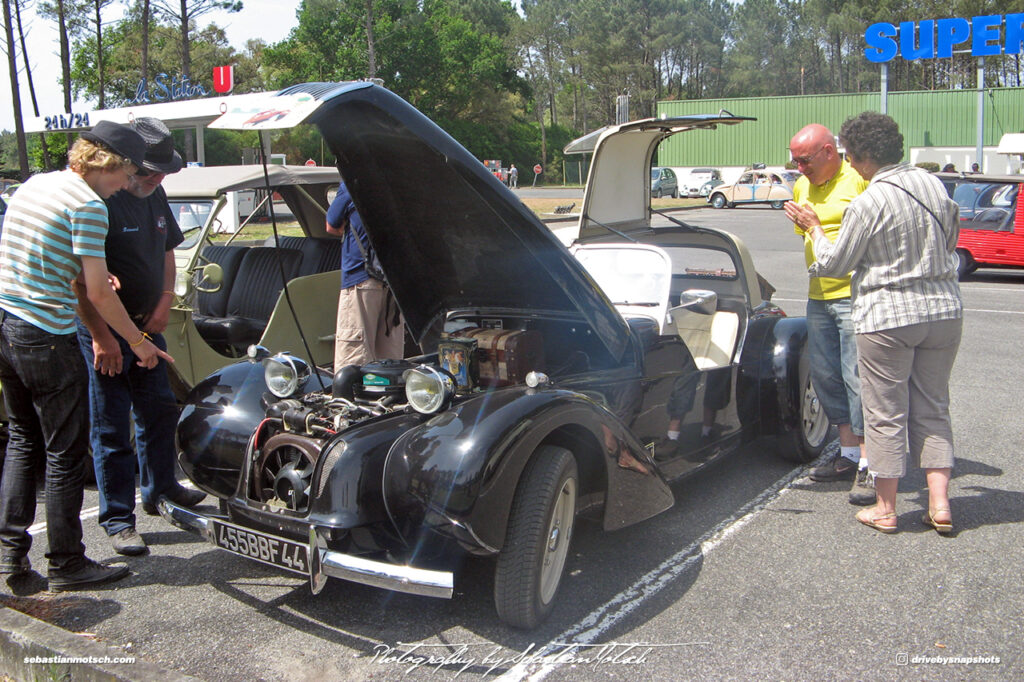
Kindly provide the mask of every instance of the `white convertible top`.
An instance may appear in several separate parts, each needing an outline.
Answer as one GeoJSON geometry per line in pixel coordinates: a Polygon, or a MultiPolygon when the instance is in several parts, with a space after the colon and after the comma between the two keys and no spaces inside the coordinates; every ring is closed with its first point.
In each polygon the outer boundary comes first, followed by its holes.
{"type": "MultiPolygon", "coordinates": [[[[236,165],[232,166],[186,167],[177,173],[167,175],[162,184],[169,198],[215,198],[230,191],[265,188],[263,165],[236,165]]],[[[269,165],[267,169],[271,187],[320,184],[327,183],[337,184],[340,180],[340,175],[337,169],[329,166],[319,167],[276,165],[269,165]]]]}

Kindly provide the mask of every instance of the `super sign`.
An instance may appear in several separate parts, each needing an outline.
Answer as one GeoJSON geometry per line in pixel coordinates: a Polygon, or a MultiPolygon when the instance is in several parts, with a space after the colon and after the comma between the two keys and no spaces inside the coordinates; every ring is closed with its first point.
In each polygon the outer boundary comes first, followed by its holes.
{"type": "Polygon", "coordinates": [[[867,45],[864,54],[869,61],[877,63],[890,61],[898,55],[909,61],[920,59],[952,57],[954,47],[969,42],[971,55],[977,57],[1003,54],[1020,54],[1024,41],[1024,13],[1005,15],[994,15],[976,16],[971,19],[950,18],[917,22],[901,22],[898,26],[883,22],[873,24],[867,28],[864,35],[867,45]]]}

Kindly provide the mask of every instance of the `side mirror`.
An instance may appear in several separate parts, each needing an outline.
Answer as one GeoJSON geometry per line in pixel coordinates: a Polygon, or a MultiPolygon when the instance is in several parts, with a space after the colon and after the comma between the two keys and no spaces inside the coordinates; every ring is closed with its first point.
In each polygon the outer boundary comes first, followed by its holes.
{"type": "Polygon", "coordinates": [[[680,299],[680,306],[687,310],[705,315],[713,315],[717,308],[717,293],[711,290],[691,289],[682,292],[680,299]]]}
{"type": "Polygon", "coordinates": [[[223,280],[223,269],[218,263],[208,263],[194,270],[196,282],[195,290],[206,293],[213,293],[219,290],[223,280]]]}

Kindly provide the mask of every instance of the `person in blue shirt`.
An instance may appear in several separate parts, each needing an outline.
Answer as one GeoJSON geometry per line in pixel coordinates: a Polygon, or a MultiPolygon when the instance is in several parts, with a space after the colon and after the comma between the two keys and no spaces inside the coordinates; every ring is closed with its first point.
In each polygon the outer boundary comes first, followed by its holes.
{"type": "Polygon", "coordinates": [[[402,358],[404,349],[404,328],[395,303],[379,269],[373,249],[366,236],[362,221],[343,180],[326,214],[326,229],[328,233],[343,237],[341,264],[341,287],[337,317],[334,366],[335,371],[347,365],[362,365],[375,360],[402,358]]]}

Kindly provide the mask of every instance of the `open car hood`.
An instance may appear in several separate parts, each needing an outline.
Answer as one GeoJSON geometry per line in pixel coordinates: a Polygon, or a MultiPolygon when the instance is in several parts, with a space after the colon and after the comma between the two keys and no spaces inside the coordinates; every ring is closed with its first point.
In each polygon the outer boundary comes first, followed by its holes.
{"type": "MultiPolygon", "coordinates": [[[[493,313],[559,315],[587,321],[615,359],[621,357],[628,344],[628,326],[587,273],[558,240],[488,169],[450,136],[397,95],[370,83],[308,83],[280,91],[279,96],[300,102],[304,113],[303,121],[315,124],[335,157],[409,329],[419,344],[428,346],[440,333],[446,311],[477,308],[493,313]]],[[[269,96],[267,104],[252,107],[258,112],[228,112],[210,127],[243,127],[246,120],[255,119],[256,129],[267,124],[265,112],[283,112],[282,121],[291,115],[289,106],[277,106],[269,96]]]]}
{"type": "Polygon", "coordinates": [[[707,114],[668,118],[650,118],[601,128],[571,142],[564,149],[565,153],[593,153],[576,238],[581,239],[610,234],[603,224],[621,232],[627,232],[647,229],[650,225],[650,173],[651,161],[659,142],[672,135],[698,129],[714,129],[721,125],[732,125],[755,118],[738,116],[724,112],[717,114],[707,114]]]}

